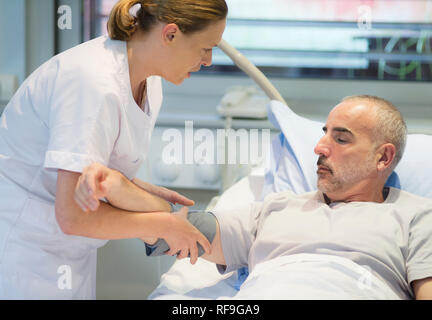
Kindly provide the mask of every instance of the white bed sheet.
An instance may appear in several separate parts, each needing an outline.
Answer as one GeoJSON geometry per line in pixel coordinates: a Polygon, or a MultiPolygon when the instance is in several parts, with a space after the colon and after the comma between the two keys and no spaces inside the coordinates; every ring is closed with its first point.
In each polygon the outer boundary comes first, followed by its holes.
{"type": "Polygon", "coordinates": [[[176,261],[169,271],[162,275],[160,285],[149,295],[148,299],[167,300],[176,299],[174,300],[205,299],[217,299],[225,296],[228,298],[232,297],[238,292],[234,287],[237,280],[237,273],[235,272],[222,276],[217,270],[215,264],[199,258],[195,265],[191,265],[189,259],[183,259],[176,261]]]}
{"type": "Polygon", "coordinates": [[[374,276],[367,267],[361,266],[346,258],[322,254],[297,254],[286,256],[280,256],[257,265],[243,284],[239,292],[233,299],[248,300],[264,300],[268,299],[275,300],[281,299],[286,300],[353,300],[395,300],[400,299],[389,287],[386,283],[374,276]]]}
{"type": "Polygon", "coordinates": [[[202,260],[192,268],[187,260],[180,260],[171,270],[164,275],[161,286],[151,294],[150,299],[167,300],[217,299],[264,300],[290,299],[295,300],[307,299],[312,300],[364,300],[368,299],[377,300],[396,300],[400,299],[386,284],[376,277],[366,268],[355,263],[348,259],[334,256],[319,254],[299,254],[288,256],[282,256],[257,265],[238,291],[233,287],[237,279],[235,272],[222,276],[217,273],[214,264],[202,260]]]}

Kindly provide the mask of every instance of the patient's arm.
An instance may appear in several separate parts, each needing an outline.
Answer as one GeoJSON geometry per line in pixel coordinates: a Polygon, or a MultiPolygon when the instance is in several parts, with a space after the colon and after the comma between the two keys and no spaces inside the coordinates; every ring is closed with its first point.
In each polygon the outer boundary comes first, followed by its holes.
{"type": "Polygon", "coordinates": [[[186,206],[191,206],[196,205],[194,201],[172,190],[145,182],[137,178],[132,179],[133,183],[149,193],[167,201],[171,203],[186,206]]]}
{"type": "Polygon", "coordinates": [[[432,300],[432,277],[427,278],[413,281],[412,284],[416,299],[419,300],[432,300]]]}
{"type": "Polygon", "coordinates": [[[98,163],[95,163],[85,168],[80,176],[75,189],[74,200],[85,211],[96,211],[100,205],[99,198],[105,198],[114,207],[128,211],[141,212],[149,212],[160,211],[171,212],[171,205],[165,200],[140,187],[140,185],[131,181],[118,171],[111,169],[98,163]]]}
{"type": "Polygon", "coordinates": [[[211,254],[203,253],[205,254],[200,257],[202,258],[220,265],[226,265],[226,264],[222,248],[220,236],[220,227],[218,222],[216,219],[216,233],[214,238],[212,242],[211,243],[212,248],[211,250],[211,254]]]}

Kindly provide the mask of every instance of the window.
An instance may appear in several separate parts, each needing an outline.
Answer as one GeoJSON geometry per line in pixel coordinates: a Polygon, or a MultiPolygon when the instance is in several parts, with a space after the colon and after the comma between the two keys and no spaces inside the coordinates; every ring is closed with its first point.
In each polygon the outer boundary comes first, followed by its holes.
{"type": "Polygon", "coordinates": [[[84,0],[84,40],[86,41],[99,36],[107,34],[107,29],[106,27],[108,19],[109,14],[112,8],[118,0],[84,0]]]}
{"type": "MultiPolygon", "coordinates": [[[[229,11],[228,24],[223,38],[246,56],[268,76],[291,78],[318,78],[413,81],[432,81],[432,0],[307,0],[227,0],[229,11]]],[[[87,11],[94,25],[86,27],[92,37],[106,33],[106,25],[107,17],[116,0],[85,0],[87,11]]],[[[236,74],[242,72],[218,49],[214,49],[213,67],[202,69],[201,73],[213,73],[236,74]]]]}

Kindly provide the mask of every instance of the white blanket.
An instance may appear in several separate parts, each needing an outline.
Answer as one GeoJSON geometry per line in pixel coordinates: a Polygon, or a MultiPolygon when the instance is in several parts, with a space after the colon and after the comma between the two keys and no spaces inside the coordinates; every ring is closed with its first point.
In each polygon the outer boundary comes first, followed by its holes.
{"type": "Polygon", "coordinates": [[[274,300],[281,299],[290,299],[299,300],[303,299],[314,300],[346,300],[353,299],[358,300],[371,299],[375,300],[384,299],[399,299],[397,295],[382,281],[373,275],[368,268],[359,265],[347,259],[328,255],[308,254],[300,254],[280,257],[257,265],[237,292],[232,286],[236,279],[232,274],[225,276],[226,280],[222,281],[216,274],[207,279],[208,285],[192,289],[196,284],[197,273],[190,273],[190,290],[184,286],[188,279],[181,279],[181,286],[175,288],[175,276],[170,281],[169,288],[163,285],[149,297],[153,299],[242,299],[246,300],[253,299],[270,299],[274,300]]]}
{"type": "Polygon", "coordinates": [[[195,265],[190,265],[190,261],[187,257],[186,259],[176,261],[169,271],[162,275],[160,284],[147,299],[198,299],[216,299],[222,296],[232,297],[239,292],[234,287],[237,280],[237,273],[235,272],[225,275],[221,275],[217,270],[215,264],[199,258],[195,265]]]}

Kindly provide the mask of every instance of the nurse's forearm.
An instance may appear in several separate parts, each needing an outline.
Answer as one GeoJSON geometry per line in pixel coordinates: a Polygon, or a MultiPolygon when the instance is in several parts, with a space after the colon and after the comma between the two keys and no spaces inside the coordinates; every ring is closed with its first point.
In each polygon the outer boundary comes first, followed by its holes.
{"type": "Polygon", "coordinates": [[[57,221],[62,231],[67,234],[102,239],[118,239],[131,238],[154,237],[163,237],[172,225],[172,215],[167,212],[156,212],[152,213],[132,212],[117,208],[102,202],[97,210],[84,212],[81,208],[74,200],[74,195],[75,187],[80,176],[80,173],[72,172],[59,169],[57,181],[55,207],[55,213],[57,221]]]}
{"type": "Polygon", "coordinates": [[[172,224],[172,214],[165,212],[156,212],[148,213],[130,212],[113,207],[105,203],[101,203],[98,209],[92,212],[84,212],[78,206],[69,208],[67,212],[61,212],[61,209],[56,210],[57,220],[62,230],[65,234],[108,240],[149,237],[156,238],[164,238],[169,229],[172,224]]]}

